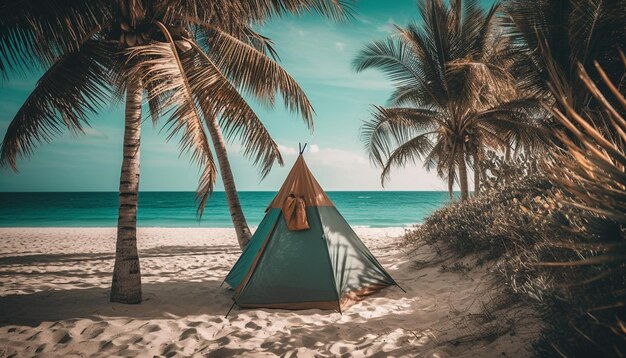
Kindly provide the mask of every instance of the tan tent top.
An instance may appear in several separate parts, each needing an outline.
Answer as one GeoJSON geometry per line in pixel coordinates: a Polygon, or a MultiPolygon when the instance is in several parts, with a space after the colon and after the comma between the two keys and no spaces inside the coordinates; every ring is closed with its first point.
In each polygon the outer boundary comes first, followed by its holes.
{"type": "Polygon", "coordinates": [[[307,207],[316,206],[333,206],[333,204],[312,174],[306,164],[301,154],[300,154],[284,183],[274,199],[267,208],[282,208],[289,197],[292,193],[297,198],[302,199],[307,207]]]}

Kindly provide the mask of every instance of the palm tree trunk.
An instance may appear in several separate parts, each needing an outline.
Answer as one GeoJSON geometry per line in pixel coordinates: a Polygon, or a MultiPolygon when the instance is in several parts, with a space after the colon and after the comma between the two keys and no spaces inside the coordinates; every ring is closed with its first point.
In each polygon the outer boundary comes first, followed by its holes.
{"type": "Polygon", "coordinates": [[[460,147],[459,160],[459,178],[461,194],[461,200],[463,201],[468,199],[468,178],[466,161],[465,154],[465,149],[462,144],[460,147]]]}
{"type": "Polygon", "coordinates": [[[236,233],[240,248],[243,250],[250,240],[252,236],[241,207],[234,179],[228,158],[225,141],[216,117],[205,114],[210,135],[214,146],[220,169],[220,172],[224,187],[226,197],[231,217],[236,233]]]}
{"type": "Polygon", "coordinates": [[[480,189],[480,175],[481,169],[478,155],[478,151],[475,151],[474,156],[473,154],[474,160],[474,166],[473,171],[474,169],[474,196],[478,196],[480,189]]]}
{"type": "Polygon", "coordinates": [[[125,125],[123,157],[120,179],[119,194],[119,209],[115,263],[114,267],[110,297],[110,301],[131,304],[140,303],[142,299],[141,284],[141,278],[136,235],[136,223],[140,166],[140,140],[141,118],[142,87],[139,81],[131,80],[127,89],[125,116],[125,125]]]}

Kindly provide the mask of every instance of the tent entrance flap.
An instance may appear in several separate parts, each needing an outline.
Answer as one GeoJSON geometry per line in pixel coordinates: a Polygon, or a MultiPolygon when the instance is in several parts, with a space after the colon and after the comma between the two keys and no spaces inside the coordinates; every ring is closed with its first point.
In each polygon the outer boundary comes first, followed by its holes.
{"type": "Polygon", "coordinates": [[[287,227],[289,231],[295,231],[308,230],[310,227],[307,218],[306,207],[304,199],[302,197],[298,198],[292,192],[287,198],[282,208],[283,214],[287,223],[287,227]]]}

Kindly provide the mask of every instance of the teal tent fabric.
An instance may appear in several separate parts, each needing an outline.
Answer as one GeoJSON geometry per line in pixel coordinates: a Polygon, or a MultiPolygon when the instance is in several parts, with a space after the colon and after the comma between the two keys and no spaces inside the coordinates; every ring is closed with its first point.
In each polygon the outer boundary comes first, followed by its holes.
{"type": "Polygon", "coordinates": [[[310,229],[305,231],[288,231],[285,219],[278,220],[277,226],[250,280],[237,298],[239,303],[260,304],[272,304],[302,302],[331,301],[338,301],[338,296],[332,280],[333,272],[328,256],[319,219],[314,212],[317,208],[307,208],[310,229]]]}
{"type": "Polygon", "coordinates": [[[321,219],[323,232],[333,269],[333,273],[337,291],[342,295],[366,286],[376,286],[381,285],[385,286],[394,285],[394,281],[347,223],[335,207],[317,207],[321,219]]]}
{"type": "Polygon", "coordinates": [[[231,287],[238,287],[245,275],[249,270],[259,250],[268,237],[276,222],[281,213],[281,209],[274,208],[269,211],[259,225],[251,239],[236,263],[227,276],[225,280],[231,287]]]}

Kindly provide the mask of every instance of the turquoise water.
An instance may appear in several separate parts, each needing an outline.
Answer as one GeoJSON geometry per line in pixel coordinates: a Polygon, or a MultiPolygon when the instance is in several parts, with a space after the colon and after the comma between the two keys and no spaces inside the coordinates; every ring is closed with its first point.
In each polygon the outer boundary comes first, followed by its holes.
{"type": "MultiPolygon", "coordinates": [[[[99,227],[116,226],[118,197],[116,192],[83,192],[63,193],[59,192],[37,193],[6,193],[0,193],[0,227],[44,227],[48,226],[99,227]]],[[[435,210],[450,201],[446,192],[376,192],[339,191],[327,193],[348,222],[354,226],[381,227],[401,227],[418,223],[435,210]]],[[[145,227],[232,227],[224,193],[216,191],[208,201],[202,220],[198,222],[193,192],[141,192],[139,198],[138,225],[145,227]]],[[[264,216],[264,211],[276,192],[240,192],[240,198],[249,226],[256,226],[264,216]]]]}

